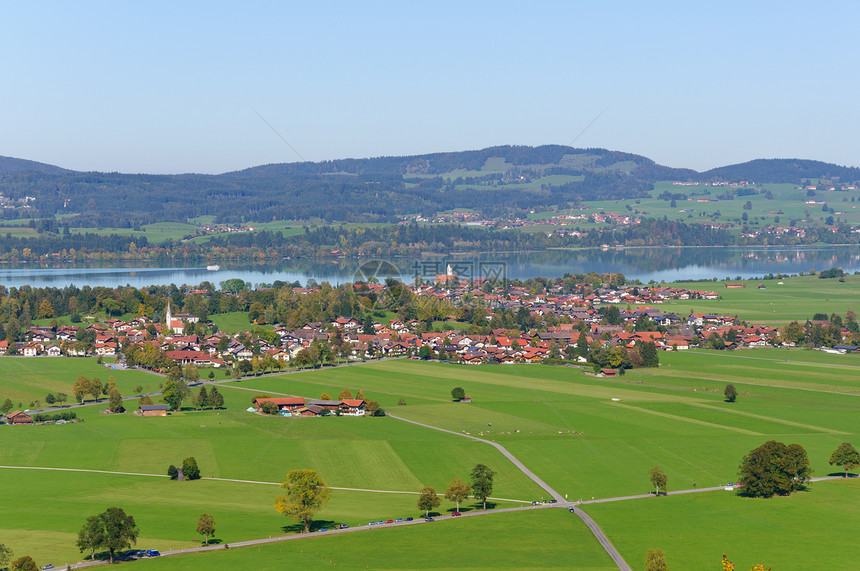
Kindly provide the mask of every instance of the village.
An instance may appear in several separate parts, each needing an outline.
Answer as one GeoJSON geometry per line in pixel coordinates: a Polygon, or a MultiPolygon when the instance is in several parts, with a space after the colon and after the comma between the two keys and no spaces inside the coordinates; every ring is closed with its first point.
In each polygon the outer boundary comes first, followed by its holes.
{"type": "MultiPolygon", "coordinates": [[[[25,341],[15,343],[11,352],[8,340],[0,341],[0,352],[32,357],[91,356],[128,359],[131,366],[142,364],[166,370],[170,363],[239,371],[244,374],[288,367],[307,367],[335,360],[361,360],[384,357],[432,358],[465,364],[536,362],[552,359],[568,359],[580,363],[588,361],[610,370],[596,355],[599,349],[621,347],[635,356],[627,366],[637,366],[638,348],[647,343],[662,351],[703,347],[728,350],[749,347],[794,347],[805,331],[817,328],[819,345],[840,352],[856,352],[855,334],[840,323],[821,320],[781,327],[742,323],[734,316],[668,311],[659,308],[667,300],[718,300],[716,291],[694,290],[664,285],[603,287],[595,289],[573,287],[574,293],[556,284],[539,293],[522,286],[492,287],[481,279],[460,283],[456,275],[439,274],[434,285],[418,283],[406,287],[415,298],[443,301],[454,307],[469,305],[482,308],[486,316],[480,333],[464,333],[463,329],[428,330],[426,322],[416,320],[338,317],[328,322],[309,322],[296,329],[270,324],[271,335],[264,337],[246,332],[230,335],[220,331],[201,336],[198,316],[187,313],[173,313],[169,303],[162,323],[143,315],[127,320],[112,318],[79,325],[33,326],[26,330],[25,341]],[[127,356],[155,350],[163,356],[159,364],[127,356]],[[521,327],[499,326],[501,314],[518,316],[521,327]]],[[[361,284],[364,292],[383,293],[385,284],[361,284]]],[[[317,288],[292,288],[300,296],[313,295],[317,288]]],[[[751,283],[725,283],[726,288],[757,287],[751,283]]],[[[189,289],[185,295],[202,293],[200,289],[189,289]]]]}

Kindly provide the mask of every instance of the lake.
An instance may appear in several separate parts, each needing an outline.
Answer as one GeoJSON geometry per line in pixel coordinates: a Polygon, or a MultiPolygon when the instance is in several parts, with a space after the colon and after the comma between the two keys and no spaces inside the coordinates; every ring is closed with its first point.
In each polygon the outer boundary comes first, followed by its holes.
{"type": "Polygon", "coordinates": [[[450,267],[461,277],[505,276],[511,279],[524,279],[532,277],[558,277],[568,273],[623,273],[627,278],[649,282],[758,277],[771,273],[807,273],[841,266],[846,273],[860,272],[860,246],[833,246],[812,248],[764,247],[747,248],[735,247],[597,249],[468,256],[450,256],[418,259],[404,258],[389,260],[382,267],[368,259],[302,259],[248,263],[223,263],[218,271],[209,271],[205,267],[171,266],[162,262],[148,266],[141,263],[125,265],[67,264],[0,266],[0,284],[7,287],[29,285],[34,287],[97,286],[114,287],[124,285],[140,287],[173,283],[195,285],[207,280],[217,286],[223,280],[238,278],[255,285],[277,281],[306,283],[310,279],[338,284],[375,275],[381,280],[391,274],[410,283],[416,274],[429,281],[450,267]]]}

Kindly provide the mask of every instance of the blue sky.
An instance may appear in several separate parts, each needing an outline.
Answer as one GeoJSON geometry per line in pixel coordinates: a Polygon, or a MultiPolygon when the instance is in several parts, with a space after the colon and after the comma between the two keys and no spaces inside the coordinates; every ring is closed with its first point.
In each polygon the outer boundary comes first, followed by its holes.
{"type": "Polygon", "coordinates": [[[599,118],[574,144],[643,154],[664,165],[702,169],[759,158],[808,158],[859,166],[855,132],[860,121],[857,28],[860,2],[715,2],[703,7],[691,2],[243,2],[16,2],[3,5],[0,27],[0,155],[31,159],[80,170],[163,173],[196,172],[218,173],[266,163],[298,161],[300,157],[269,128],[258,113],[307,160],[454,151],[506,144],[569,144],[599,114],[599,118]]]}

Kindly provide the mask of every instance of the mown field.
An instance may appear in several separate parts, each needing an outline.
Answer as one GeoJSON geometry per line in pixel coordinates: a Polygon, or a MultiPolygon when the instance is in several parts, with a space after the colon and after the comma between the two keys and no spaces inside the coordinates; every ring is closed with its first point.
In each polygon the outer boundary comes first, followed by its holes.
{"type": "Polygon", "coordinates": [[[676,283],[672,286],[695,290],[714,291],[720,295],[720,300],[671,300],[657,306],[664,311],[675,311],[687,316],[690,312],[733,316],[754,323],[782,326],[794,320],[802,322],[813,317],[815,313],[838,314],[844,319],[847,308],[860,312],[860,275],[844,276],[844,283],[834,279],[822,279],[815,276],[792,277],[779,280],[746,280],[746,288],[726,289],[725,281],[709,282],[676,283]],[[763,284],[766,289],[757,289],[758,284],[763,284]]]}
{"type": "MultiPolygon", "coordinates": [[[[120,394],[127,395],[134,394],[133,389],[141,386],[145,392],[157,391],[163,379],[140,371],[112,369],[108,366],[99,365],[96,358],[62,358],[5,356],[0,359],[0,404],[7,398],[13,401],[13,407],[23,409],[31,408],[30,403],[37,400],[44,406],[46,394],[64,392],[69,398],[69,403],[75,403],[72,388],[77,376],[83,375],[89,378],[98,377],[104,385],[113,376],[120,394]]],[[[93,397],[85,396],[88,400],[93,397]]]]}
{"type": "Polygon", "coordinates": [[[587,512],[598,521],[613,543],[636,570],[648,549],[664,549],[670,569],[721,569],[720,562],[724,553],[736,564],[736,568],[746,570],[761,562],[767,568],[783,571],[814,569],[852,570],[860,567],[860,545],[856,540],[856,530],[860,528],[860,513],[857,509],[860,479],[854,478],[847,481],[830,481],[811,484],[810,491],[766,500],[742,499],[729,492],[692,494],[588,506],[587,512]]]}
{"type": "MultiPolygon", "coordinates": [[[[256,394],[337,395],[342,389],[361,390],[393,415],[497,441],[568,499],[604,498],[649,492],[648,469],[657,464],[667,473],[669,490],[714,486],[735,480],[741,456],[770,438],[804,445],[817,476],[840,471],[826,462],[840,441],[859,443],[857,416],[860,409],[860,357],[808,351],[757,350],[732,353],[704,352],[663,353],[661,368],[636,370],[615,378],[590,377],[577,368],[534,365],[472,367],[400,360],[242,380],[219,385],[228,407],[221,411],[187,411],[164,418],[101,415],[95,406],[80,414],[87,422],[61,426],[3,427],[2,466],[73,468],[160,475],[187,456],[195,456],[205,477],[251,480],[269,484],[212,481],[178,483],[154,476],[3,469],[5,510],[0,519],[0,532],[19,553],[32,553],[40,563],[72,561],[79,557],[72,538],[86,516],[117,504],[140,519],[141,547],[167,549],[193,545],[195,519],[205,510],[219,520],[217,539],[230,542],[291,532],[294,525],[272,509],[278,483],[291,468],[313,468],[333,487],[402,492],[397,494],[336,490],[329,505],[318,515],[320,525],[342,522],[355,526],[370,520],[418,515],[415,492],[426,484],[442,491],[453,477],[467,478],[469,469],[479,461],[497,470],[494,497],[526,501],[547,495],[489,445],[389,418],[291,419],[259,416],[245,411],[256,394]],[[472,404],[451,403],[450,391],[461,385],[473,399],[472,404]],[[722,391],[728,381],[741,393],[737,403],[723,403],[722,391]]],[[[199,564],[228,568],[242,560],[262,569],[294,560],[310,565],[435,568],[542,567],[602,568],[609,562],[580,522],[562,509],[535,513],[502,514],[393,530],[381,530],[146,563],[154,567],[199,564]],[[386,555],[380,560],[372,558],[380,549],[377,533],[386,533],[386,555]],[[426,546],[442,544],[452,547],[440,560],[426,546]]],[[[725,552],[743,564],[755,554],[777,569],[776,561],[824,562],[836,569],[844,559],[826,559],[845,535],[838,532],[811,557],[801,542],[781,546],[784,556],[773,555],[781,537],[804,526],[828,526],[827,514],[856,528],[856,522],[841,507],[857,490],[854,482],[817,482],[809,493],[767,501],[747,500],[722,492],[587,506],[631,565],[639,568],[647,548],[664,548],[675,568],[708,568],[725,552]],[[782,505],[797,506],[797,523],[769,527],[763,522],[779,520],[782,505]],[[708,509],[720,515],[698,525],[708,509]],[[713,533],[721,525],[733,532],[713,533]],[[648,507],[663,506],[655,516],[648,507]]],[[[0,374],[0,396],[11,376],[0,374]]],[[[444,500],[439,512],[446,513],[454,506],[444,500]]],[[[68,374],[61,368],[42,377],[68,374]]],[[[499,507],[523,505],[499,500],[499,507]]]]}
{"type": "MultiPolygon", "coordinates": [[[[594,540],[578,518],[564,510],[542,510],[538,513],[533,512],[493,514],[485,517],[441,521],[400,528],[381,529],[332,537],[320,537],[305,541],[295,541],[194,556],[194,564],[205,568],[224,569],[254,568],[263,570],[291,568],[408,569],[570,569],[597,571],[616,569],[604,551],[594,548],[594,540]]],[[[187,569],[191,559],[182,556],[149,560],[139,564],[144,569],[187,569]]]]}

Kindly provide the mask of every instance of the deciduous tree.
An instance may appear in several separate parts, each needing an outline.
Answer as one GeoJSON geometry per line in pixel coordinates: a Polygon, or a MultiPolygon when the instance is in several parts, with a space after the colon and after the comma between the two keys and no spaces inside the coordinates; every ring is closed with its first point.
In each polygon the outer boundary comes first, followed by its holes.
{"type": "Polygon", "coordinates": [[[667,491],[667,477],[661,468],[655,466],[649,470],[650,481],[655,488],[655,494],[667,491]]]}
{"type": "Polygon", "coordinates": [[[8,566],[13,554],[11,549],[4,544],[0,544],[0,568],[4,568],[8,566]]]}
{"type": "Polygon", "coordinates": [[[725,401],[731,403],[735,402],[737,398],[737,391],[733,384],[727,384],[724,391],[725,401]]]}
{"type": "Polygon", "coordinates": [[[771,497],[775,494],[784,495],[804,488],[813,471],[810,467],[807,455],[804,449],[798,444],[785,445],[784,443],[771,440],[753,450],[744,457],[739,468],[739,478],[742,485],[739,490],[738,494],[750,497],[771,497]]]}
{"type": "Polygon", "coordinates": [[[495,472],[484,464],[478,464],[471,470],[471,487],[472,495],[483,503],[483,509],[486,510],[486,500],[492,494],[495,472]]]}
{"type": "Polygon", "coordinates": [[[860,454],[854,446],[847,442],[842,442],[832,454],[829,461],[830,465],[842,466],[845,472],[845,477],[848,478],[848,472],[860,466],[860,454]]]}
{"type": "Polygon", "coordinates": [[[124,412],[123,401],[122,397],[119,391],[115,388],[112,388],[109,394],[109,410],[114,413],[124,412]]]}
{"type": "Polygon", "coordinates": [[[204,545],[208,545],[209,537],[215,533],[215,521],[213,516],[204,512],[199,518],[197,524],[197,533],[205,536],[205,540],[204,545]]]}
{"type": "Polygon", "coordinates": [[[649,549],[646,555],[645,561],[646,567],[646,571],[668,571],[668,567],[664,551],[659,549],[649,549]]]}
{"type": "Polygon", "coordinates": [[[81,551],[90,550],[93,558],[96,550],[106,549],[109,553],[109,560],[113,563],[115,552],[129,547],[136,542],[139,532],[133,517],[127,514],[119,507],[110,507],[105,512],[88,518],[79,532],[77,545],[81,551]]]}
{"type": "Polygon", "coordinates": [[[462,482],[458,477],[457,479],[452,480],[448,488],[445,493],[445,498],[450,501],[455,502],[457,511],[459,511],[460,503],[465,500],[469,496],[471,489],[470,484],[462,482]]]}
{"type": "Polygon", "coordinates": [[[275,508],[282,514],[290,517],[295,521],[304,523],[304,533],[309,532],[311,522],[314,515],[318,510],[325,506],[330,497],[330,490],[314,470],[302,469],[289,471],[286,481],[281,484],[281,488],[286,489],[286,494],[277,498],[275,502],[275,508]]]}
{"type": "Polygon", "coordinates": [[[461,387],[456,387],[451,390],[451,396],[454,401],[459,401],[466,397],[465,390],[461,387]]]}
{"type": "Polygon", "coordinates": [[[338,398],[341,400],[348,399],[352,399],[352,394],[350,390],[349,389],[345,389],[339,394],[338,398]]]}
{"type": "Polygon", "coordinates": [[[24,556],[19,558],[12,562],[10,567],[11,571],[39,571],[39,566],[35,562],[28,554],[24,556]]]}
{"type": "Polygon", "coordinates": [[[425,487],[420,490],[417,504],[420,509],[425,511],[425,517],[429,517],[429,510],[434,509],[440,505],[441,501],[434,488],[430,487],[425,487]]]}
{"type": "Polygon", "coordinates": [[[180,410],[182,402],[188,395],[189,390],[186,384],[181,380],[169,380],[165,383],[162,395],[162,400],[174,410],[180,410]]]}

